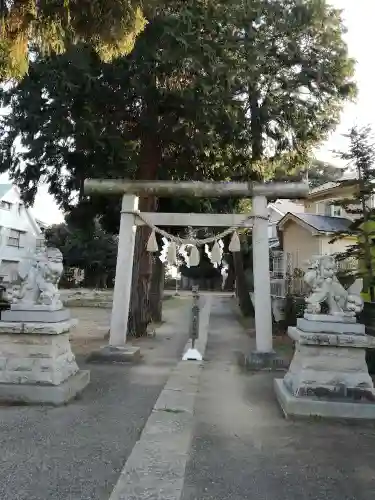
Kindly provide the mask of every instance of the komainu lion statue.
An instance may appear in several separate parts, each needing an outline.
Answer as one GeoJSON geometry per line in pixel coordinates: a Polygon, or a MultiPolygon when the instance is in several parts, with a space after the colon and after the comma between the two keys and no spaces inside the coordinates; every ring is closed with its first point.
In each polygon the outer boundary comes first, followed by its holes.
{"type": "Polygon", "coordinates": [[[63,271],[63,257],[61,252],[56,248],[50,248],[46,247],[36,251],[35,255],[20,262],[18,269],[18,274],[21,280],[21,285],[18,293],[11,298],[12,303],[29,307],[36,305],[50,306],[51,308],[58,309],[62,308],[62,303],[60,300],[60,294],[58,290],[58,284],[63,271]]]}
{"type": "Polygon", "coordinates": [[[341,285],[336,276],[337,268],[335,257],[326,255],[318,257],[310,263],[304,277],[305,282],[311,287],[312,291],[311,295],[306,298],[306,312],[312,314],[320,314],[322,303],[327,303],[329,310],[329,314],[339,314],[347,316],[354,316],[362,311],[364,305],[363,300],[360,295],[355,294],[352,290],[355,284],[351,288],[347,290],[341,285]]]}

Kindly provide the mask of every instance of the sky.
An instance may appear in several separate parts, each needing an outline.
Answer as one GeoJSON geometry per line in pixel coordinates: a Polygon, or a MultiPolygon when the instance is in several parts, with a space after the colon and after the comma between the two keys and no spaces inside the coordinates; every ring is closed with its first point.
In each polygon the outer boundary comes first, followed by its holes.
{"type": "MultiPolygon", "coordinates": [[[[333,151],[345,150],[347,144],[342,135],[350,129],[355,124],[360,126],[369,125],[375,130],[375,113],[373,83],[373,48],[375,44],[375,31],[374,27],[375,13],[375,0],[330,0],[331,5],[343,10],[344,22],[348,30],[346,37],[350,56],[357,60],[356,71],[356,79],[359,90],[358,96],[355,103],[347,104],[343,111],[340,124],[323,145],[315,151],[318,159],[330,162],[339,166],[343,164],[337,158],[333,151]]],[[[39,191],[32,211],[37,218],[48,224],[63,222],[63,215],[48,192],[46,187],[42,186],[39,191]]],[[[0,182],[6,181],[5,176],[0,176],[0,182]]]]}
{"type": "Polygon", "coordinates": [[[327,141],[316,153],[317,158],[339,165],[343,165],[332,152],[345,150],[347,146],[346,140],[342,135],[348,131],[353,125],[363,126],[370,125],[375,132],[375,113],[373,83],[373,48],[375,44],[375,32],[374,28],[375,12],[375,0],[331,0],[330,3],[335,7],[343,10],[343,19],[348,31],[345,37],[349,51],[349,55],[356,60],[356,72],[355,77],[359,91],[356,102],[347,104],[343,111],[340,124],[327,141]]]}

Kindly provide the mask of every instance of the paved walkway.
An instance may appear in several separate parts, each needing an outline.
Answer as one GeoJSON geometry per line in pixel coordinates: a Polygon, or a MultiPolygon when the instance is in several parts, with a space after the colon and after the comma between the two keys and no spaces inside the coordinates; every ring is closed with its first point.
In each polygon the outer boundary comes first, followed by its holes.
{"type": "Polygon", "coordinates": [[[121,470],[131,452],[172,369],[180,358],[188,336],[187,326],[191,305],[190,300],[181,300],[181,307],[177,306],[166,311],[167,322],[157,333],[155,339],[141,340],[141,348],[145,354],[145,360],[139,365],[86,365],[78,356],[78,364],[82,368],[91,370],[91,382],[80,399],[64,407],[57,408],[43,407],[0,407],[0,500],[107,500],[117,481],[121,470]]]}
{"type": "Polygon", "coordinates": [[[190,302],[182,299],[181,306],[167,311],[168,321],[154,339],[145,340],[146,360],[138,366],[91,366],[92,381],[80,400],[61,408],[0,408],[0,500],[201,500],[373,500],[375,488],[375,426],[321,421],[290,421],[283,418],[273,391],[273,377],[281,374],[242,372],[238,365],[238,351],[249,352],[254,340],[247,336],[234,315],[230,298],[216,296],[209,302],[211,311],[207,334],[202,335],[199,346],[203,353],[206,347],[204,363],[178,362],[186,342],[190,302]]]}
{"type": "Polygon", "coordinates": [[[367,500],[373,500],[375,489],[375,427],[313,421],[294,422],[284,419],[276,402],[272,387],[272,378],[281,374],[263,373],[253,374],[241,372],[236,363],[236,350],[251,346],[252,340],[247,338],[234,316],[228,299],[215,299],[210,320],[206,359],[200,381],[200,386],[195,408],[195,419],[192,445],[186,471],[182,500],[367,500]]]}

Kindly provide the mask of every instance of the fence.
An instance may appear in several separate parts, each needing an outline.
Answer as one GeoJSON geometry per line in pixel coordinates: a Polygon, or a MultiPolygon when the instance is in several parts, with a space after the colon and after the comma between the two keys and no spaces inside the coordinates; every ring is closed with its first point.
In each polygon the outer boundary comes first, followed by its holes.
{"type": "MultiPolygon", "coordinates": [[[[270,268],[271,276],[271,296],[277,298],[284,298],[288,295],[303,296],[308,295],[309,287],[305,282],[303,277],[308,263],[299,257],[298,252],[292,254],[280,251],[272,251],[270,268]]],[[[354,272],[357,268],[357,261],[354,259],[347,259],[345,260],[337,260],[338,271],[343,273],[348,272],[354,272]]]]}

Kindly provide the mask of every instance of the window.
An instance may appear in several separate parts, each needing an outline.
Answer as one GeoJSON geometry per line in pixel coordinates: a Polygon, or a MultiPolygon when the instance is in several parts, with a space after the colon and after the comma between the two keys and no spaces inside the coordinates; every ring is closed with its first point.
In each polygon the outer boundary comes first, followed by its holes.
{"type": "Polygon", "coordinates": [[[37,238],[36,241],[36,247],[37,249],[41,249],[45,246],[45,242],[44,238],[37,238]]]}
{"type": "Polygon", "coordinates": [[[17,230],[11,229],[9,232],[8,242],[8,246],[16,247],[19,248],[20,246],[20,240],[21,232],[17,230]]]}
{"type": "Polygon", "coordinates": [[[9,202],[5,201],[1,200],[3,201],[0,201],[0,208],[7,210],[11,210],[11,208],[12,204],[9,202]]]}
{"type": "Polygon", "coordinates": [[[340,217],[342,214],[342,207],[340,206],[335,205],[331,205],[331,215],[335,217],[340,217]]]}
{"type": "Polygon", "coordinates": [[[327,203],[325,206],[324,214],[328,216],[337,217],[338,217],[342,216],[342,207],[338,205],[332,205],[334,204],[327,203]]]}
{"type": "Polygon", "coordinates": [[[14,261],[2,260],[0,267],[0,278],[6,283],[11,283],[11,282],[16,280],[17,278],[17,272],[18,262],[14,261]]]}
{"type": "Polygon", "coordinates": [[[326,212],[327,208],[326,204],[323,202],[317,202],[315,205],[315,213],[319,215],[328,215],[326,212]]]}

